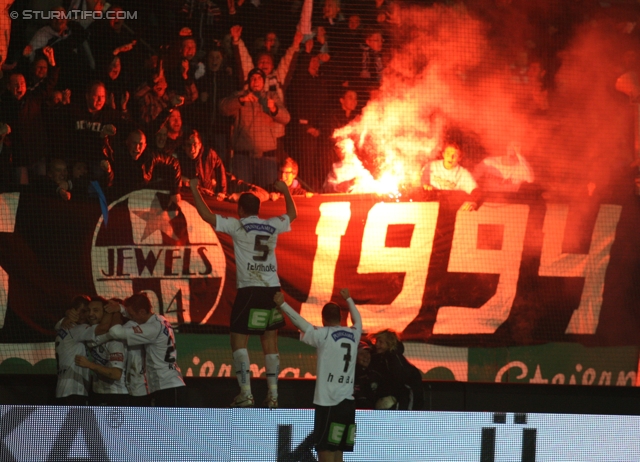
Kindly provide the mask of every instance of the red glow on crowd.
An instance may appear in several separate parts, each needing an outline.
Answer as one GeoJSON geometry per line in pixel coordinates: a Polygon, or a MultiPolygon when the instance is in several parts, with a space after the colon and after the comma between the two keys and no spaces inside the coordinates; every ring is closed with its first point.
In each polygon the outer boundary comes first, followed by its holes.
{"type": "MultiPolygon", "coordinates": [[[[452,129],[462,134],[466,167],[470,169],[485,157],[506,155],[511,144],[521,146],[523,155],[532,165],[537,180],[545,190],[564,195],[587,194],[587,183],[596,184],[602,190],[610,180],[611,164],[603,165],[599,159],[614,147],[619,156],[630,155],[626,123],[628,116],[610,96],[614,93],[616,42],[601,24],[581,25],[564,49],[556,51],[561,66],[554,74],[553,99],[543,81],[547,71],[529,47],[535,46],[514,37],[499,44],[489,39],[488,25],[464,7],[435,6],[431,8],[407,8],[397,12],[400,25],[393,40],[393,54],[386,64],[379,90],[374,92],[359,118],[333,133],[344,161],[334,165],[334,174],[356,178],[352,192],[375,192],[385,194],[420,186],[420,173],[425,164],[438,156],[452,129]]],[[[523,16],[520,26],[523,31],[531,27],[523,16]]],[[[517,28],[515,24],[510,28],[512,35],[517,28]]]]}

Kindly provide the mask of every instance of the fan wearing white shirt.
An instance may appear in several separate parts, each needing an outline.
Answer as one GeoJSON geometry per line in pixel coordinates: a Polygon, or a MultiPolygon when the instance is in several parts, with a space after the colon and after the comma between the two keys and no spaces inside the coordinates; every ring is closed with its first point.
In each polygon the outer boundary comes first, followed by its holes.
{"type": "Polygon", "coordinates": [[[348,305],[352,323],[350,327],[341,325],[341,308],[336,304],[331,302],[326,304],[322,310],[323,327],[313,326],[284,301],[284,295],[279,291],[274,297],[275,302],[301,332],[300,337],[301,341],[317,348],[317,367],[314,397],[315,410],[314,425],[314,443],[320,462],[343,462],[343,452],[353,452],[356,431],[354,390],[355,370],[358,346],[362,332],[362,324],[361,317],[350,295],[349,290],[345,288],[339,292],[348,305]]]}
{"type": "Polygon", "coordinates": [[[495,192],[513,193],[518,192],[523,183],[533,183],[535,179],[533,171],[526,159],[522,156],[520,146],[516,144],[510,144],[506,155],[502,156],[494,156],[485,158],[476,167],[474,171],[474,176],[480,184],[483,190],[495,192]]]}
{"type": "Polygon", "coordinates": [[[478,191],[477,183],[471,173],[466,169],[460,165],[463,154],[459,146],[454,143],[448,143],[445,147],[442,154],[442,160],[435,160],[428,163],[423,170],[422,175],[422,182],[423,188],[427,191],[437,190],[442,191],[463,191],[472,196],[471,200],[467,201],[461,206],[460,210],[465,211],[471,211],[476,210],[478,206],[477,202],[474,198],[478,191]]]}

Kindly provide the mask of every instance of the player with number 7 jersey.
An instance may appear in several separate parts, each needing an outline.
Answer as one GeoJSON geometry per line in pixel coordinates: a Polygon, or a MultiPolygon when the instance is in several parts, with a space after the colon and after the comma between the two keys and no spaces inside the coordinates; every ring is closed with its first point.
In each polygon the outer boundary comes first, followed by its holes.
{"type": "Polygon", "coordinates": [[[300,331],[300,341],[317,348],[317,361],[316,382],[314,396],[315,411],[314,424],[314,442],[320,461],[342,461],[342,452],[353,452],[355,440],[355,413],[354,386],[357,349],[362,333],[362,320],[348,289],[342,289],[340,293],[348,305],[352,323],[350,327],[341,325],[342,320],[340,307],[335,303],[329,302],[322,309],[323,326],[313,326],[284,301],[284,296],[279,291],[274,297],[274,301],[300,331]]]}

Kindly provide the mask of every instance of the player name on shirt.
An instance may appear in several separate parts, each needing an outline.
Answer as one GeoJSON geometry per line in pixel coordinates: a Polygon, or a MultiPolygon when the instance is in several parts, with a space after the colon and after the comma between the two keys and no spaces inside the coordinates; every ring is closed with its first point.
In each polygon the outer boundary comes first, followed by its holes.
{"type": "Polygon", "coordinates": [[[276,230],[276,228],[265,223],[244,223],[243,226],[246,232],[256,231],[265,232],[271,234],[273,234],[276,230]]]}
{"type": "MultiPolygon", "coordinates": [[[[348,375],[340,375],[336,381],[336,383],[341,383],[339,384],[346,383],[344,384],[352,383],[353,379],[348,375]]],[[[335,377],[333,374],[329,373],[327,378],[327,382],[334,382],[335,377]]]]}
{"type": "Polygon", "coordinates": [[[355,342],[355,336],[353,332],[352,332],[341,330],[332,333],[331,335],[334,340],[334,341],[338,341],[339,339],[346,338],[354,342],[355,342]]]}
{"type": "Polygon", "coordinates": [[[253,271],[276,272],[277,270],[276,266],[272,264],[257,264],[249,262],[247,262],[247,270],[252,271],[253,271]]]}

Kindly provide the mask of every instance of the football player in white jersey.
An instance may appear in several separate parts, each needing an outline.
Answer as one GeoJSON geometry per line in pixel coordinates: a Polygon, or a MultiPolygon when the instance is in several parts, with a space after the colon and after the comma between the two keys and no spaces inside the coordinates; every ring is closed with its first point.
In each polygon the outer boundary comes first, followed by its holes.
{"type": "MultiPolygon", "coordinates": [[[[151,405],[151,398],[146,378],[145,361],[146,363],[146,353],[144,345],[127,345],[127,354],[126,385],[130,395],[130,405],[138,407],[146,407],[151,405]]],[[[129,319],[123,326],[125,328],[132,328],[136,323],[129,319]]]]}
{"type": "MultiPolygon", "coordinates": [[[[88,368],[95,373],[92,386],[93,392],[90,403],[94,405],[119,406],[125,406],[129,404],[129,394],[126,386],[124,373],[126,356],[126,348],[121,340],[111,340],[105,343],[98,343],[95,339],[87,341],[87,343],[92,361],[81,355],[76,356],[76,364],[81,367],[88,368]]],[[[91,326],[97,326],[103,322],[107,324],[112,314],[105,314],[104,306],[108,303],[101,297],[92,297],[89,307],[88,319],[91,326]]]]}
{"type": "Polygon", "coordinates": [[[90,385],[90,374],[88,369],[77,366],[74,359],[78,355],[86,357],[86,350],[85,345],[80,339],[85,331],[89,328],[86,322],[90,297],[80,294],[73,299],[70,310],[67,317],[60,320],[55,327],[56,332],[55,347],[57,366],[57,378],[56,397],[59,403],[67,405],[88,405],[88,392],[90,385]],[[74,318],[74,322],[64,322],[70,316],[74,318]]]}
{"type": "MultiPolygon", "coordinates": [[[[145,368],[146,352],[143,345],[126,345],[126,359],[125,382],[130,395],[129,402],[131,406],[140,407],[146,407],[151,406],[151,398],[146,378],[145,368]]],[[[123,306],[122,312],[120,312],[123,300],[114,298],[109,300],[105,306],[105,313],[111,313],[112,319],[108,326],[103,323],[96,329],[96,333],[106,333],[111,326],[118,324],[124,324],[125,328],[133,327],[136,323],[132,320],[122,319],[122,316],[128,316],[123,306]]],[[[99,342],[104,339],[109,337],[98,337],[99,342]]]]}
{"type": "Polygon", "coordinates": [[[355,440],[355,401],[353,396],[357,350],[362,332],[362,323],[360,315],[351,297],[348,289],[341,289],[340,294],[347,301],[352,322],[352,327],[341,326],[341,311],[339,305],[329,302],[322,309],[323,327],[313,326],[284,301],[284,295],[279,292],[274,297],[275,302],[301,332],[300,337],[301,341],[317,348],[317,367],[314,397],[315,410],[314,425],[314,443],[320,462],[343,462],[343,451],[352,452],[355,440]]]}
{"type": "MultiPolygon", "coordinates": [[[[154,313],[151,302],[145,292],[131,295],[123,302],[127,317],[132,321],[123,326],[118,324],[113,326],[109,329],[109,337],[126,341],[129,347],[143,345],[145,350],[145,370],[148,388],[154,403],[155,407],[182,407],[186,405],[185,385],[178,365],[174,331],[168,320],[162,316],[154,313]]],[[[110,304],[107,310],[121,309],[110,304]]]]}
{"type": "Polygon", "coordinates": [[[268,395],[263,405],[270,408],[278,408],[278,389],[279,359],[277,337],[277,329],[285,325],[284,319],[273,303],[273,297],[280,289],[275,252],[278,234],[291,230],[290,225],[297,217],[297,210],[288,188],[284,181],[276,181],[273,186],[285,198],[286,214],[268,219],[259,218],[260,199],[250,193],[243,193],[238,202],[238,214],[240,219],[213,214],[203,199],[198,188],[198,179],[192,179],[190,184],[198,214],[218,232],[229,234],[233,239],[237,276],[237,292],[231,314],[230,333],[234,367],[241,391],[231,403],[231,407],[249,407],[255,404],[251,390],[250,377],[250,362],[247,347],[249,335],[260,335],[264,355],[268,389],[268,395]]]}

